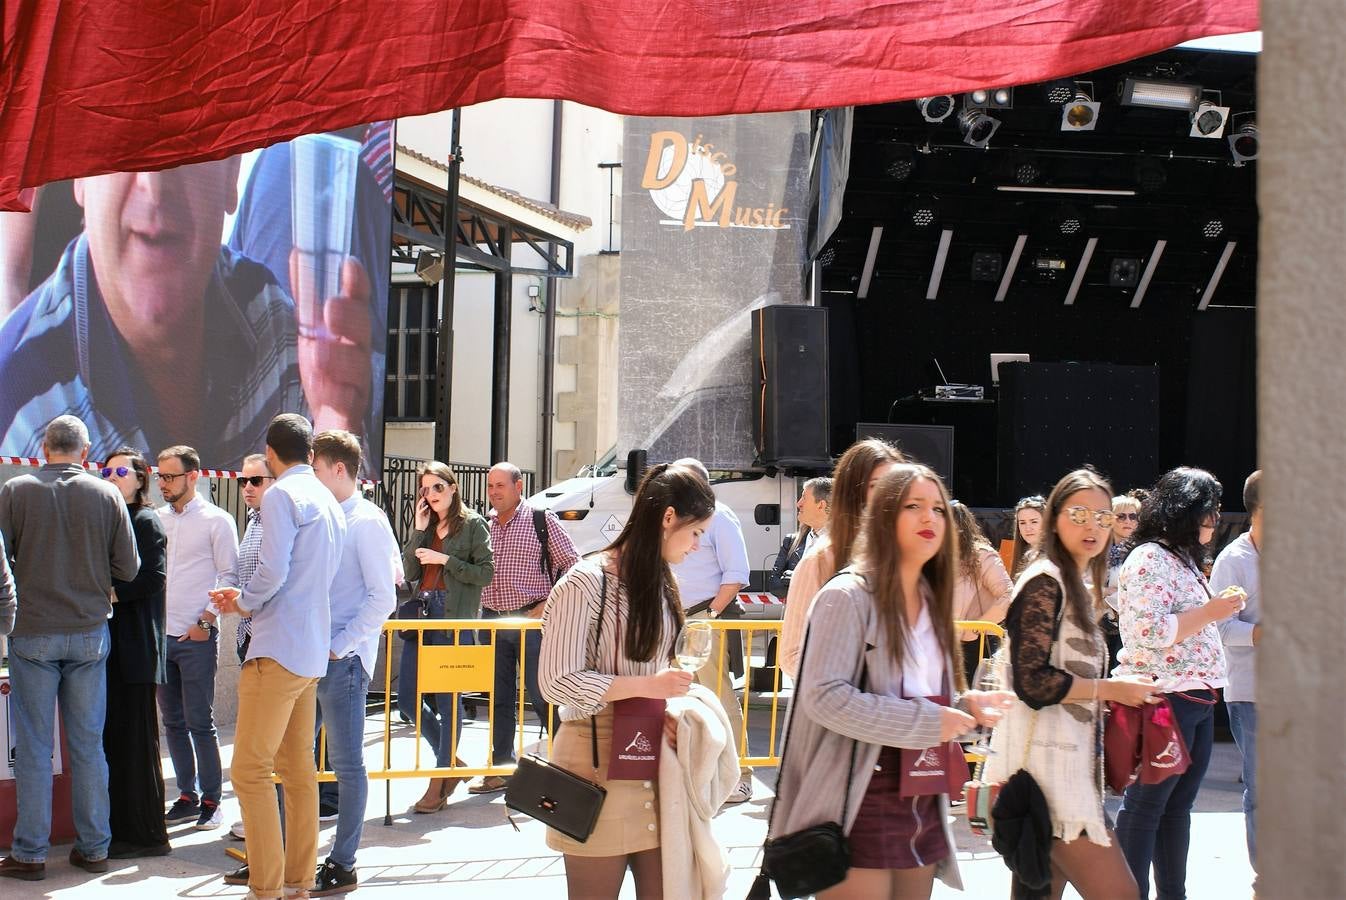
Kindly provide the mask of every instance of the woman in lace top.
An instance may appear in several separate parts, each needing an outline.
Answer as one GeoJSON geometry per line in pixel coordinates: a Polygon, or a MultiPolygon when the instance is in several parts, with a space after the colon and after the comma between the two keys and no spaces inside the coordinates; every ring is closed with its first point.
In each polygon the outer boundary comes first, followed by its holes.
{"type": "Polygon", "coordinates": [[[1153,785],[1134,783],[1126,789],[1118,819],[1118,836],[1138,884],[1148,885],[1152,862],[1159,897],[1184,897],[1191,809],[1208,765],[1213,743],[1215,689],[1226,685],[1226,663],[1217,624],[1242,609],[1244,595],[1236,592],[1212,598],[1200,566],[1217,525],[1222,486],[1208,471],[1183,467],[1163,475],[1142,507],[1140,523],[1132,540],[1136,545],[1121,567],[1119,595],[1120,627],[1124,646],[1118,671],[1157,680],[1166,694],[1187,747],[1190,761],[1186,771],[1153,785]]]}
{"type": "Polygon", "coordinates": [[[1096,472],[1079,469],[1062,478],[1046,501],[1039,544],[1040,557],[1027,567],[1019,583],[1006,620],[1014,692],[1023,704],[1011,708],[989,764],[995,780],[998,767],[1012,771],[1021,759],[1045,794],[1053,824],[1051,897],[1060,898],[1068,881],[1087,900],[1136,896],[1136,885],[1124,858],[1107,827],[1098,775],[1102,701],[1111,700],[1134,706],[1150,700],[1156,689],[1148,680],[1104,676],[1105,647],[1097,622],[1112,516],[1110,487],[1096,472]],[[1085,587],[1086,572],[1094,588],[1085,587]]]}

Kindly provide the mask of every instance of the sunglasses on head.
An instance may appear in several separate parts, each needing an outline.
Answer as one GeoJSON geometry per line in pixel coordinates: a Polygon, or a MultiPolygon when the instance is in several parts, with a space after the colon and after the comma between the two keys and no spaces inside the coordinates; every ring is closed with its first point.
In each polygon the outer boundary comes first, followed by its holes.
{"type": "Polygon", "coordinates": [[[446,482],[438,481],[426,486],[422,486],[420,492],[423,497],[432,491],[437,494],[441,494],[448,490],[449,486],[446,482]]]}
{"type": "Polygon", "coordinates": [[[104,467],[100,469],[101,476],[105,479],[110,478],[114,473],[118,477],[126,477],[131,471],[130,467],[122,466],[114,467],[104,467]]]}
{"type": "Polygon", "coordinates": [[[1091,510],[1083,506],[1072,506],[1065,510],[1071,522],[1081,526],[1087,523],[1091,514],[1098,526],[1105,528],[1111,527],[1116,515],[1110,510],[1091,510]]]}
{"type": "Polygon", "coordinates": [[[1138,521],[1139,514],[1134,512],[1123,512],[1121,513],[1115,513],[1115,519],[1122,521],[1138,521]]]}
{"type": "Polygon", "coordinates": [[[253,487],[260,487],[266,481],[272,479],[272,476],[264,476],[258,475],[256,476],[239,476],[238,481],[243,485],[249,485],[253,487]]]}

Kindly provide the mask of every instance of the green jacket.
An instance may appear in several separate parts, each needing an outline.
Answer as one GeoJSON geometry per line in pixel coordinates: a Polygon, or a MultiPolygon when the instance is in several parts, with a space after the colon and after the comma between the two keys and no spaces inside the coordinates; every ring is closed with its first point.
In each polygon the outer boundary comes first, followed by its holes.
{"type": "MultiPolygon", "coordinates": [[[[453,619],[474,619],[479,617],[481,593],[485,585],[489,584],[494,574],[494,565],[488,524],[485,518],[468,509],[464,523],[457,533],[446,538],[442,550],[449,558],[444,567],[445,617],[453,619]]],[[[423,572],[415,550],[432,546],[434,534],[432,529],[428,531],[414,530],[403,548],[403,561],[405,578],[419,587],[423,572]]]]}

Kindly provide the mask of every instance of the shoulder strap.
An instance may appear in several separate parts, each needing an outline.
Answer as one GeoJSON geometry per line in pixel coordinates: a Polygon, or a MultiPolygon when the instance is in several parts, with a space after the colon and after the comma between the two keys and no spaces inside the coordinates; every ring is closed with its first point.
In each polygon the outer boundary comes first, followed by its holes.
{"type": "MultiPolygon", "coordinates": [[[[595,635],[595,660],[601,655],[601,638],[604,614],[607,601],[607,568],[600,563],[601,578],[600,597],[600,604],[595,635]]],[[[596,782],[600,767],[597,737],[597,729],[596,716],[591,716],[591,743],[592,765],[596,782]]]]}
{"type": "Polygon", "coordinates": [[[542,509],[532,508],[532,518],[534,527],[540,547],[540,561],[541,569],[554,584],[555,579],[550,555],[548,537],[548,528],[546,520],[546,511],[542,509]]]}

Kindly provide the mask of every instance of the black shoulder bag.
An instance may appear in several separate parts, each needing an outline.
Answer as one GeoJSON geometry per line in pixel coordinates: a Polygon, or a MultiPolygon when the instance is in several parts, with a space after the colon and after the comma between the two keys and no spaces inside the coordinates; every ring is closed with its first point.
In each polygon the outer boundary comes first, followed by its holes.
{"type": "MultiPolygon", "coordinates": [[[[853,741],[840,821],[827,822],[764,842],[761,870],[748,895],[748,900],[770,900],[769,881],[774,883],[779,894],[785,900],[808,897],[845,881],[850,865],[849,846],[845,831],[854,772],[858,741],[853,741]]],[[[796,682],[796,692],[803,675],[809,637],[806,630],[796,682]]],[[[789,740],[788,731],[782,748],[779,774],[784,776],[789,740]]],[[[862,692],[867,680],[867,663],[862,663],[860,686],[862,692]]],[[[777,804],[773,801],[767,829],[769,835],[777,804]]]]}
{"type": "MultiPolygon", "coordinates": [[[[596,717],[591,716],[591,743],[594,780],[587,779],[533,755],[522,756],[509,782],[505,796],[505,804],[509,809],[533,818],[579,842],[585,842],[594,830],[606,796],[606,788],[597,782],[600,770],[596,717]]],[[[607,573],[604,569],[601,582],[601,595],[595,642],[595,655],[600,645],[607,597],[607,573]]]]}

